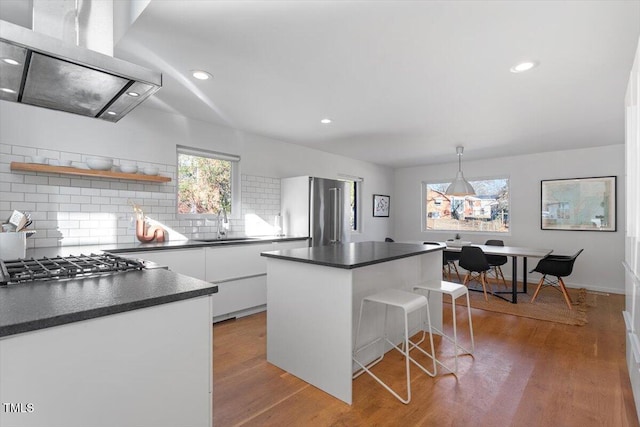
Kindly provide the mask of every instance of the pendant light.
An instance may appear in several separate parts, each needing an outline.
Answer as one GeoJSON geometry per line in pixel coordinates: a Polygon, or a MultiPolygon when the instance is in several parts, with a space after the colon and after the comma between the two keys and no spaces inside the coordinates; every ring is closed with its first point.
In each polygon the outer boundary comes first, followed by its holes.
{"type": "Polygon", "coordinates": [[[471,195],[475,195],[475,191],[469,182],[465,180],[461,167],[461,160],[464,148],[463,146],[456,146],[456,152],[458,157],[459,169],[456,176],[455,180],[450,184],[446,190],[446,195],[462,196],[471,195]]]}

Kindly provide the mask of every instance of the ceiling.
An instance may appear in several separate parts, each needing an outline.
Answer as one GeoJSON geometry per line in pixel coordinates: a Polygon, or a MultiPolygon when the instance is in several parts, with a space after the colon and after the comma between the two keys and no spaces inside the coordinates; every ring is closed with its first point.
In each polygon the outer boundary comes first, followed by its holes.
{"type": "Polygon", "coordinates": [[[640,31],[640,0],[618,1],[263,1],[152,0],[115,47],[116,56],[163,72],[163,87],[145,105],[284,141],[388,166],[398,167],[456,161],[455,146],[465,146],[465,160],[624,143],[624,95],[640,31]],[[527,73],[511,74],[510,67],[523,60],[537,60],[540,65],[527,73]],[[194,69],[204,69],[214,76],[208,81],[193,80],[189,71],[194,69]],[[319,123],[325,117],[334,120],[329,125],[319,123]]]}

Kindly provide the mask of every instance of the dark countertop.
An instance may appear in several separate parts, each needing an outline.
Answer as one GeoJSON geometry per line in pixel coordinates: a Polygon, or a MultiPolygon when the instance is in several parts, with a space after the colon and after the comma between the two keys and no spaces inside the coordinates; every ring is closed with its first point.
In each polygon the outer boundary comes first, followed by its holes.
{"type": "Polygon", "coordinates": [[[195,240],[176,240],[160,243],[128,243],[93,245],[48,247],[27,249],[26,258],[39,258],[45,256],[49,257],[56,256],[64,256],[108,252],[116,254],[124,253],[165,250],[172,250],[187,249],[203,247],[220,247],[237,245],[258,244],[273,242],[279,242],[308,240],[308,237],[291,237],[259,236],[261,237],[239,238],[234,238],[226,240],[209,241],[195,240]]]}
{"type": "Polygon", "coordinates": [[[43,281],[11,285],[0,287],[0,337],[2,337],[114,314],[216,293],[217,285],[162,269],[123,272],[98,277],[57,281],[43,281]]]}
{"type": "Polygon", "coordinates": [[[267,257],[326,266],[347,269],[351,269],[384,262],[397,259],[419,255],[430,252],[443,250],[445,245],[432,245],[377,242],[356,242],[351,243],[294,249],[264,252],[260,255],[267,257]]]}
{"type": "MultiPolygon", "coordinates": [[[[96,277],[57,281],[41,281],[4,286],[0,286],[0,338],[12,335],[157,305],[215,293],[219,290],[216,285],[163,269],[149,269],[141,271],[130,271],[96,277]]],[[[226,240],[205,241],[199,240],[183,240],[160,243],[134,243],[36,248],[27,250],[27,258],[36,258],[61,256],[98,254],[104,252],[121,253],[195,248],[213,246],[242,245],[272,242],[307,240],[308,237],[286,237],[266,236],[246,238],[234,236],[226,240]]]]}

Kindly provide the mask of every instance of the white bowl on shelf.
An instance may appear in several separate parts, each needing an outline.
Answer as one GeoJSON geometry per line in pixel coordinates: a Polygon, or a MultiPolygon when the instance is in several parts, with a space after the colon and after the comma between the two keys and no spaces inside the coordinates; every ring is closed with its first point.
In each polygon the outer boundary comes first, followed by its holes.
{"type": "Polygon", "coordinates": [[[124,173],[133,174],[137,173],[138,171],[138,167],[137,165],[125,164],[121,164],[120,167],[120,171],[124,173]]]}
{"type": "Polygon", "coordinates": [[[82,162],[73,162],[72,165],[72,167],[85,170],[89,169],[89,168],[86,163],[82,162]]]}
{"type": "Polygon", "coordinates": [[[32,163],[43,164],[48,164],[48,160],[47,157],[43,156],[32,156],[32,163]]]}
{"type": "Polygon", "coordinates": [[[158,167],[150,166],[146,166],[148,167],[144,167],[142,171],[145,175],[151,175],[153,176],[158,175],[159,171],[159,169],[158,167]]]}
{"type": "Polygon", "coordinates": [[[72,162],[71,160],[67,160],[61,159],[57,162],[59,162],[59,166],[66,167],[72,167],[72,162]]]}
{"type": "Polygon", "coordinates": [[[86,163],[89,168],[95,170],[99,170],[106,171],[111,169],[113,165],[113,160],[111,159],[95,157],[90,157],[86,159],[86,163]]]}

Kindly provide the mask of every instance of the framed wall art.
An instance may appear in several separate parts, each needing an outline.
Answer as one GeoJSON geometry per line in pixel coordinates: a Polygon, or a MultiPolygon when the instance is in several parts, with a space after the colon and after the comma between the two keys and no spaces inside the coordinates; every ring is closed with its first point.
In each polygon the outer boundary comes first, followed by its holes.
{"type": "Polygon", "coordinates": [[[373,217],[389,217],[390,203],[390,196],[385,195],[381,195],[373,194],[373,217]]]}
{"type": "Polygon", "coordinates": [[[602,231],[616,231],[616,176],[547,180],[541,180],[541,230],[602,231]]]}

